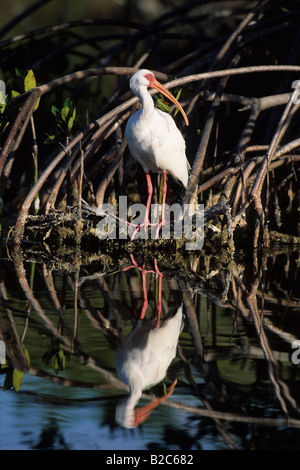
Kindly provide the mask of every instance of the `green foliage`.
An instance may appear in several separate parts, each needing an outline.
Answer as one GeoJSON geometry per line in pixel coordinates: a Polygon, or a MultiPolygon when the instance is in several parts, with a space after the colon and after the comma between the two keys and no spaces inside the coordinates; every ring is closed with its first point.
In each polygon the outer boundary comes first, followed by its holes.
{"type": "MultiPolygon", "coordinates": [[[[21,371],[15,368],[13,371],[12,378],[12,384],[14,389],[18,392],[21,388],[25,374],[25,372],[23,371],[21,371]]],[[[24,347],[23,346],[24,353],[26,357],[28,366],[30,365],[30,359],[28,350],[24,347]]]]}
{"type": "MultiPolygon", "coordinates": [[[[16,91],[11,87],[12,98],[14,98],[20,94],[21,93],[29,91],[37,86],[36,79],[34,73],[32,69],[25,71],[21,69],[16,67],[15,69],[15,73],[16,79],[10,83],[14,86],[14,87],[20,90],[20,92],[16,91]]],[[[40,98],[39,98],[34,109],[34,112],[38,107],[40,102],[40,98]]]]}
{"type": "Polygon", "coordinates": [[[10,123],[10,119],[9,106],[11,100],[20,94],[20,93],[17,92],[13,90],[9,90],[5,95],[5,100],[3,100],[4,97],[1,94],[0,101],[3,103],[0,106],[0,135],[4,133],[10,123]],[[5,101],[5,103],[4,103],[1,101],[5,101]]]}
{"type": "MultiPolygon", "coordinates": [[[[157,106],[159,109],[170,114],[170,105],[165,101],[165,97],[160,93],[159,95],[154,95],[155,101],[156,99],[157,106]]],[[[172,93],[177,100],[179,100],[182,90],[181,88],[174,88],[174,90],[172,90],[172,93]]],[[[174,112],[174,117],[176,116],[179,110],[176,108],[174,112]]]]}
{"type": "MultiPolygon", "coordinates": [[[[5,381],[4,386],[5,389],[9,389],[13,388],[14,390],[18,392],[21,388],[25,374],[24,370],[20,370],[6,365],[7,370],[6,371],[6,377],[5,381]]],[[[30,358],[29,354],[28,349],[23,346],[23,351],[27,361],[27,365],[30,366],[30,358]]]]}
{"type": "MultiPolygon", "coordinates": [[[[11,114],[10,105],[12,100],[17,97],[22,93],[27,92],[36,87],[36,79],[34,73],[31,69],[26,72],[16,67],[15,70],[15,77],[8,80],[7,85],[8,90],[5,99],[5,104],[0,104],[0,135],[4,133],[10,123],[11,118],[11,114]]],[[[40,102],[40,98],[38,98],[34,111],[38,108],[40,102]]],[[[2,102],[2,96],[0,96],[0,102],[2,102]]]]}
{"type": "Polygon", "coordinates": [[[61,349],[59,349],[59,351],[53,355],[51,359],[51,363],[52,367],[56,374],[57,374],[65,369],[65,355],[63,350],[61,349]]]}
{"type": "Polygon", "coordinates": [[[12,378],[14,390],[18,392],[21,388],[25,374],[24,372],[14,368],[12,378]]]}
{"type": "Polygon", "coordinates": [[[24,88],[25,92],[26,92],[36,87],[36,82],[34,74],[35,73],[31,70],[30,69],[24,79],[24,88]]]}
{"type": "Polygon", "coordinates": [[[170,112],[170,107],[168,103],[166,103],[165,98],[161,95],[160,95],[161,96],[160,98],[156,97],[156,102],[159,109],[165,112],[171,113],[170,112]]]}
{"type": "MultiPolygon", "coordinates": [[[[179,89],[175,88],[175,93],[174,91],[175,98],[179,101],[182,90],[182,88],[179,89]]],[[[174,112],[174,117],[176,117],[176,116],[179,111],[179,110],[177,107],[174,112]]]]}
{"type": "MultiPolygon", "coordinates": [[[[36,80],[34,74],[35,73],[31,70],[30,69],[24,79],[24,91],[26,92],[36,87],[36,80]]],[[[38,108],[40,100],[40,98],[38,98],[34,111],[38,108]]]]}
{"type": "MultiPolygon", "coordinates": [[[[1,134],[5,131],[9,124],[8,116],[7,111],[7,104],[5,103],[0,105],[0,134],[1,134]]],[[[6,96],[6,101],[7,103],[7,94],[6,96]]]]}
{"type": "Polygon", "coordinates": [[[69,98],[67,98],[64,103],[64,104],[60,111],[54,104],[51,108],[51,112],[55,119],[57,125],[60,131],[58,134],[47,135],[45,143],[49,144],[59,142],[64,143],[79,130],[80,124],[80,118],[77,114],[75,103],[69,98]]]}
{"type": "Polygon", "coordinates": [[[64,350],[60,348],[58,343],[53,343],[50,350],[45,353],[43,357],[43,362],[46,366],[51,364],[51,366],[55,373],[58,374],[63,371],[65,370],[66,362],[66,356],[64,350]]]}

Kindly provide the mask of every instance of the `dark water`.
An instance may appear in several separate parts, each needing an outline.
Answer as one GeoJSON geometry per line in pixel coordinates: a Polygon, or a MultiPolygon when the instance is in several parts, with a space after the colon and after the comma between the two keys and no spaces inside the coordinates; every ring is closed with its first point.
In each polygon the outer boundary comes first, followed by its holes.
{"type": "MultiPolygon", "coordinates": [[[[191,276],[186,279],[181,271],[163,268],[161,276],[156,273],[154,264],[146,266],[147,273],[138,262],[136,267],[130,259],[124,266],[106,267],[106,258],[100,256],[88,265],[48,261],[33,262],[25,253],[2,254],[1,275],[0,339],[5,342],[6,364],[1,365],[0,386],[0,449],[77,449],[130,450],[271,449],[300,449],[299,383],[300,378],[297,351],[291,344],[300,337],[299,251],[274,252],[257,254],[243,263],[233,262],[226,266],[216,259],[201,256],[189,261],[191,276]],[[155,409],[139,427],[129,429],[116,422],[116,407],[129,393],[116,373],[116,355],[128,334],[137,326],[146,296],[148,301],[145,318],[152,319],[155,327],[160,289],[162,297],[161,328],[182,309],[182,315],[175,356],[168,367],[164,380],[147,390],[137,406],[148,404],[150,398],[163,396],[176,378],[177,382],[172,395],[155,409]]],[[[162,355],[159,342],[155,347],[156,356],[162,355]]],[[[170,333],[167,339],[160,341],[165,344],[172,338],[170,333]]]]}

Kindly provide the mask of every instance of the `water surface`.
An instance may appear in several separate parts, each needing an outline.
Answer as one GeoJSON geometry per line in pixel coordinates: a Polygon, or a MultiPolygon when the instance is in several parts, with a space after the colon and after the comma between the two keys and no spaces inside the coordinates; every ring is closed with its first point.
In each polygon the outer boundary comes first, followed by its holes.
{"type": "Polygon", "coordinates": [[[244,264],[233,263],[224,267],[217,260],[200,256],[190,265],[191,277],[187,279],[179,272],[163,269],[157,275],[154,264],[143,266],[129,260],[126,266],[98,270],[98,264],[72,266],[32,261],[25,255],[1,258],[1,287],[0,334],[6,345],[6,364],[1,365],[0,386],[0,449],[78,449],[129,450],[274,449],[299,449],[299,365],[292,363],[292,343],[300,337],[299,308],[299,252],[261,254],[244,264]],[[170,363],[163,381],[146,391],[137,406],[146,404],[155,397],[163,396],[176,378],[177,384],[172,395],[154,410],[140,427],[127,429],[116,422],[115,416],[117,404],[128,395],[128,390],[116,373],[116,355],[128,334],[136,328],[141,312],[145,309],[145,321],[152,319],[155,326],[160,289],[162,298],[161,326],[182,307],[182,324],[174,359],[170,363]]]}

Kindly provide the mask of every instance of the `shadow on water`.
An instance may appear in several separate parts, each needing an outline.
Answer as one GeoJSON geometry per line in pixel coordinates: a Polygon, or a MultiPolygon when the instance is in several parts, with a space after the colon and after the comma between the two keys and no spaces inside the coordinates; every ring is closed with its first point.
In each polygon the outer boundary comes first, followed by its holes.
{"type": "Polygon", "coordinates": [[[299,251],[284,252],[278,251],[255,253],[251,259],[224,263],[212,256],[188,255],[189,272],[170,261],[123,259],[113,266],[105,255],[96,256],[87,263],[77,254],[70,261],[59,260],[49,253],[41,262],[32,251],[15,247],[1,263],[1,294],[0,339],[5,343],[5,361],[1,360],[1,448],[52,448],[153,449],[299,449],[300,425],[299,398],[299,346],[295,341],[300,338],[299,251]],[[127,419],[116,419],[116,411],[125,404],[127,419]],[[138,424],[136,412],[145,422],[135,430],[128,430],[138,424]],[[135,372],[131,372],[129,362],[134,363],[135,372]],[[170,327],[167,338],[162,333],[170,327]],[[131,416],[128,424],[128,408],[131,416]]]}

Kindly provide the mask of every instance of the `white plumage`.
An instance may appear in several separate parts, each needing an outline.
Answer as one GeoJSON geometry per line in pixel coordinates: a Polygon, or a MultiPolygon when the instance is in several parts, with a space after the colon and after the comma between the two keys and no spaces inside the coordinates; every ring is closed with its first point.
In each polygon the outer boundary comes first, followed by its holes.
{"type": "Polygon", "coordinates": [[[122,381],[129,386],[130,393],[128,397],[123,400],[117,405],[116,412],[116,421],[125,428],[134,428],[147,418],[154,408],[168,397],[173,391],[176,381],[171,386],[167,395],[156,399],[149,404],[139,408],[134,409],[142,395],[142,391],[158,383],[164,379],[168,368],[175,355],[179,337],[182,327],[182,306],[180,306],[175,315],[164,322],[162,326],[157,327],[155,322],[148,320],[139,320],[137,326],[126,338],[116,357],[116,366],[117,372],[122,381]]]}
{"type": "Polygon", "coordinates": [[[186,123],[188,126],[188,121],[183,109],[179,103],[171,93],[156,80],[152,72],[148,70],[144,69],[135,73],[130,80],[130,87],[134,94],[140,99],[142,106],[128,121],[125,131],[125,134],[130,151],[135,159],[142,165],[147,177],[148,193],[147,207],[150,208],[152,192],[152,186],[149,172],[160,173],[164,173],[163,204],[165,203],[166,191],[166,173],[170,173],[175,178],[180,181],[187,189],[188,181],[188,172],[190,167],[185,152],[185,142],[182,135],[171,116],[167,113],[155,108],[153,100],[146,88],[151,87],[162,93],[176,105],[183,115],[186,123]]]}

